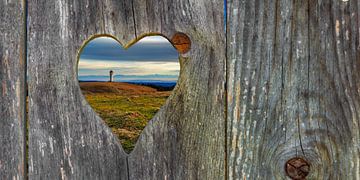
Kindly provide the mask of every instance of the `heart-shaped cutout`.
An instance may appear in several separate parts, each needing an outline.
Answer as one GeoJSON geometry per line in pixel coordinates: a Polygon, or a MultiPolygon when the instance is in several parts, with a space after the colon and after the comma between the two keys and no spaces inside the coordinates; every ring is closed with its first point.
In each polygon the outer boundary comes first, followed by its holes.
{"type": "Polygon", "coordinates": [[[189,50],[189,44],[183,44],[187,36],[181,33],[174,36],[174,46],[165,38],[161,36],[149,36],[143,38],[129,48],[125,50],[121,44],[111,37],[98,37],[86,43],[82,49],[79,57],[78,72],[78,80],[83,94],[91,106],[112,130],[114,134],[118,137],[125,151],[130,154],[139,136],[149,120],[151,120],[170,95],[176,84],[179,75],[180,67],[178,59],[179,57],[178,51],[184,53],[189,50]]]}

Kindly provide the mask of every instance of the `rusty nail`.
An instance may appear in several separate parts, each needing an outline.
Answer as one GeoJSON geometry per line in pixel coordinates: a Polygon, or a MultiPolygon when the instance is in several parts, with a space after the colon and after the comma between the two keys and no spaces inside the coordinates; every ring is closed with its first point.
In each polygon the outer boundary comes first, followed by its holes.
{"type": "Polygon", "coordinates": [[[172,37],[171,41],[172,43],[179,52],[183,54],[188,52],[190,50],[191,46],[191,41],[189,37],[186,34],[179,32],[172,37]]]}
{"type": "Polygon", "coordinates": [[[296,157],[287,161],[285,166],[285,170],[287,174],[291,179],[296,180],[304,180],[307,175],[308,175],[310,170],[310,166],[308,162],[302,158],[296,157]]]}

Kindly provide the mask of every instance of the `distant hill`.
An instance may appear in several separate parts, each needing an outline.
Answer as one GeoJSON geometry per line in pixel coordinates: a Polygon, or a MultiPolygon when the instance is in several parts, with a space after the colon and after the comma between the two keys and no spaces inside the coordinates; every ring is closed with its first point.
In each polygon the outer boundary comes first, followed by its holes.
{"type": "Polygon", "coordinates": [[[116,75],[113,77],[118,78],[134,78],[143,79],[141,78],[148,79],[154,79],[158,78],[160,79],[164,79],[171,78],[176,79],[179,77],[176,75],[169,75],[155,74],[152,74],[148,75],[116,75]]]}
{"type": "Polygon", "coordinates": [[[167,82],[151,81],[132,81],[134,82],[129,82],[127,83],[133,84],[146,86],[154,88],[158,90],[159,91],[172,91],[174,88],[176,84],[176,82],[167,82]]]}

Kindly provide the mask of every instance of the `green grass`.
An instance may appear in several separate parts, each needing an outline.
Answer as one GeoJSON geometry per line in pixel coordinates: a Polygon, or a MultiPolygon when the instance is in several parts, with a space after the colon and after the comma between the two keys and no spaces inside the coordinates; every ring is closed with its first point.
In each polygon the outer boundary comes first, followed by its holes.
{"type": "Polygon", "coordinates": [[[128,153],[132,151],[138,138],[142,131],[145,127],[148,122],[156,113],[165,102],[167,98],[167,96],[163,94],[155,94],[157,93],[134,95],[129,96],[124,96],[116,94],[96,93],[92,94],[84,94],[89,103],[92,107],[112,130],[115,135],[117,135],[125,151],[128,153]]]}

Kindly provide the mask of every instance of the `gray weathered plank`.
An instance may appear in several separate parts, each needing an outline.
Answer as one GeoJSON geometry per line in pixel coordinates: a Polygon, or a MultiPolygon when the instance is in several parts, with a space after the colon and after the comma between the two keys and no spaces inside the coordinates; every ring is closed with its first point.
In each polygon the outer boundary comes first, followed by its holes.
{"type": "Polygon", "coordinates": [[[225,87],[225,43],[223,13],[223,1],[215,0],[192,0],[188,1],[178,0],[134,0],[135,24],[137,36],[153,32],[158,32],[170,38],[177,32],[184,32],[190,37],[192,45],[190,52],[180,56],[181,70],[177,86],[166,103],[144,130],[135,148],[129,157],[129,171],[130,179],[190,179],[225,179],[225,170],[225,87]]]}
{"type": "Polygon", "coordinates": [[[95,34],[109,34],[114,36],[123,44],[129,44],[146,34],[161,33],[170,39],[178,31],[187,33],[192,41],[192,51],[181,56],[181,77],[173,94],[164,106],[144,130],[135,149],[129,157],[129,179],[224,179],[225,137],[225,54],[223,12],[223,3],[218,1],[140,1],[118,1],[114,0],[100,1],[74,1],[67,0],[47,1],[43,0],[29,2],[29,53],[30,123],[29,173],[30,179],[127,179],[126,156],[119,143],[86,102],[80,91],[76,75],[77,68],[76,53],[86,39],[95,34]]]}
{"type": "Polygon", "coordinates": [[[228,104],[227,134],[228,156],[227,173],[228,179],[286,179],[284,168],[286,161],[293,157],[302,157],[310,163],[310,173],[307,179],[360,179],[360,82],[359,33],[360,1],[356,0],[288,0],[252,1],[242,0],[238,1],[228,0],[227,60],[228,104]]]}
{"type": "Polygon", "coordinates": [[[25,5],[23,1],[14,1],[0,0],[0,95],[0,175],[0,179],[14,179],[19,180],[24,179],[25,175],[25,127],[25,64],[25,9],[25,5]]]}
{"type": "Polygon", "coordinates": [[[29,64],[29,117],[30,121],[29,142],[29,179],[127,179],[127,171],[126,154],[123,150],[118,140],[111,131],[91,108],[81,93],[77,79],[77,53],[85,41],[94,35],[105,34],[111,34],[115,36],[122,42],[127,42],[134,38],[133,21],[130,1],[103,0],[84,0],[80,1],[64,0],[49,1],[45,0],[30,1],[28,5],[29,11],[29,32],[28,36],[29,46],[28,54],[29,64]]]}

